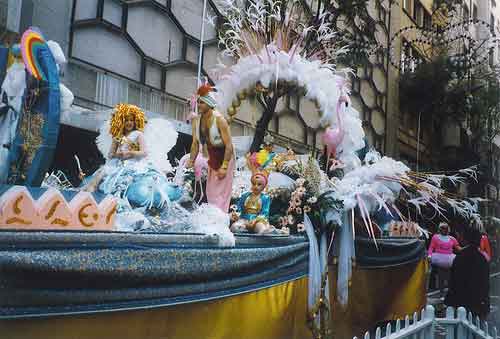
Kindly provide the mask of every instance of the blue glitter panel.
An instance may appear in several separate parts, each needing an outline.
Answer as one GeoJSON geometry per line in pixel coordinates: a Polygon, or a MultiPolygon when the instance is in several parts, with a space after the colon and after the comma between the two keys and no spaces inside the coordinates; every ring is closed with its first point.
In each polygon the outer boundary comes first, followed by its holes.
{"type": "Polygon", "coordinates": [[[147,308],[219,298],[263,288],[302,277],[307,274],[308,256],[308,241],[302,237],[270,236],[238,236],[235,248],[216,248],[218,241],[215,237],[197,234],[148,234],[83,232],[0,232],[0,317],[5,318],[93,312],[109,310],[147,308]]]}

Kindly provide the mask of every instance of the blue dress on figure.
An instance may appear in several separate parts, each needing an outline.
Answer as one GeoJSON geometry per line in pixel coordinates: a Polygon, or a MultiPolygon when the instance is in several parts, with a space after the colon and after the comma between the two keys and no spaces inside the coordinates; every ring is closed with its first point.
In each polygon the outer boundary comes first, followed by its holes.
{"type": "Polygon", "coordinates": [[[252,192],[244,192],[238,201],[237,208],[237,212],[241,213],[240,218],[248,221],[252,221],[258,218],[265,220],[267,223],[269,219],[269,213],[271,201],[270,196],[264,193],[260,193],[260,198],[257,204],[253,203],[249,201],[252,194],[252,192]]]}

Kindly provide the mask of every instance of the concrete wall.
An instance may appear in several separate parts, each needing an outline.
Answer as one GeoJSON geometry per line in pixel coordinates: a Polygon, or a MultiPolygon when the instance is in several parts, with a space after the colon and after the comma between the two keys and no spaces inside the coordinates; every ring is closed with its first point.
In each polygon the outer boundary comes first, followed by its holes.
{"type": "Polygon", "coordinates": [[[179,29],[169,17],[151,7],[135,7],[129,8],[127,31],[130,35],[144,52],[148,56],[160,61],[166,63],[182,59],[182,51],[183,35],[179,29]]]}
{"type": "MultiPolygon", "coordinates": [[[[201,36],[201,20],[203,8],[203,0],[187,0],[175,1],[172,1],[172,11],[175,16],[182,24],[188,34],[198,38],[201,36]]],[[[216,39],[216,28],[209,24],[205,26],[205,33],[204,40],[216,39]]],[[[214,10],[208,5],[207,10],[208,17],[212,18],[216,16],[214,10]]]]}
{"type": "Polygon", "coordinates": [[[73,51],[72,56],[137,81],[140,81],[141,65],[141,60],[140,56],[122,35],[109,31],[102,27],[87,27],[75,31],[73,41],[73,51]]]}
{"type": "Polygon", "coordinates": [[[72,0],[33,0],[33,16],[32,25],[40,28],[47,40],[53,40],[58,42],[66,54],[68,53],[69,43],[69,36],[71,21],[72,0]]]}
{"type": "Polygon", "coordinates": [[[13,37],[17,34],[23,31],[32,25],[32,21],[34,2],[33,0],[0,0],[0,31],[5,42],[9,43],[11,34],[13,37]],[[6,40],[5,32],[7,32],[10,37],[6,40]]]}

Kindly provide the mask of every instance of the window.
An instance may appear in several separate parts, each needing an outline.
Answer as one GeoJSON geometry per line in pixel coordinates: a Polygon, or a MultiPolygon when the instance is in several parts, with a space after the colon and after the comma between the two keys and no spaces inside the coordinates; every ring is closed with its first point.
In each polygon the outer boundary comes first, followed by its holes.
{"type": "Polygon", "coordinates": [[[410,44],[405,40],[403,40],[401,51],[400,63],[401,73],[403,73],[407,72],[407,62],[408,64],[410,57],[411,59],[410,53],[411,55],[410,44]]]}
{"type": "Polygon", "coordinates": [[[418,0],[413,3],[414,7],[413,8],[413,14],[412,16],[416,23],[419,27],[424,27],[430,29],[432,25],[432,18],[431,16],[423,6],[419,0],[418,0]]]}
{"type": "Polygon", "coordinates": [[[401,69],[401,73],[410,72],[414,72],[419,65],[423,63],[423,59],[419,52],[407,41],[403,39],[403,44],[401,54],[401,63],[400,67],[401,69]]]}
{"type": "Polygon", "coordinates": [[[424,22],[424,17],[423,19],[424,14],[424,10],[420,2],[418,1],[416,1],[414,5],[414,8],[413,17],[418,26],[422,27],[424,22]]]}
{"type": "Polygon", "coordinates": [[[476,20],[478,19],[478,9],[476,4],[474,4],[473,9],[473,19],[476,20]]]}
{"type": "Polygon", "coordinates": [[[426,11],[424,9],[424,13],[423,24],[424,28],[429,29],[433,28],[432,27],[432,18],[430,14],[426,11]]]}
{"type": "Polygon", "coordinates": [[[412,7],[412,0],[403,0],[403,8],[407,13],[411,13],[412,7]]]}
{"type": "Polygon", "coordinates": [[[490,17],[490,32],[493,34],[495,34],[495,18],[493,14],[491,12],[490,17]]]}
{"type": "Polygon", "coordinates": [[[465,20],[469,20],[470,18],[470,14],[469,9],[465,4],[463,7],[463,19],[465,20]]]}

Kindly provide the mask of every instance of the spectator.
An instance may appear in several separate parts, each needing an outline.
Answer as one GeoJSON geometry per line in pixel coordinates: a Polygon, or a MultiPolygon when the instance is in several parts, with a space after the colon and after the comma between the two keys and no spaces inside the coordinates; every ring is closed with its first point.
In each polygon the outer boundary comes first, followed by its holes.
{"type": "Polygon", "coordinates": [[[439,234],[435,234],[432,238],[428,251],[428,256],[431,261],[432,265],[436,266],[441,268],[448,269],[452,266],[453,261],[455,257],[454,250],[459,250],[460,248],[458,241],[454,237],[449,235],[450,230],[448,223],[440,223],[439,228],[439,234]]]}
{"type": "Polygon", "coordinates": [[[438,286],[440,290],[440,294],[442,295],[444,291],[445,283],[448,280],[449,270],[455,258],[454,250],[459,250],[460,248],[458,241],[454,237],[449,235],[450,229],[448,223],[440,223],[439,228],[439,233],[433,236],[428,251],[428,257],[432,265],[432,271],[437,273],[438,281],[438,286]]]}
{"type": "Polygon", "coordinates": [[[480,317],[481,319],[485,319],[489,312],[490,305],[489,300],[489,265],[479,249],[481,238],[481,234],[477,228],[473,227],[467,227],[464,231],[464,243],[465,247],[459,252],[455,259],[451,268],[450,281],[449,290],[445,300],[446,305],[457,307],[464,307],[475,315],[480,317]]]}

